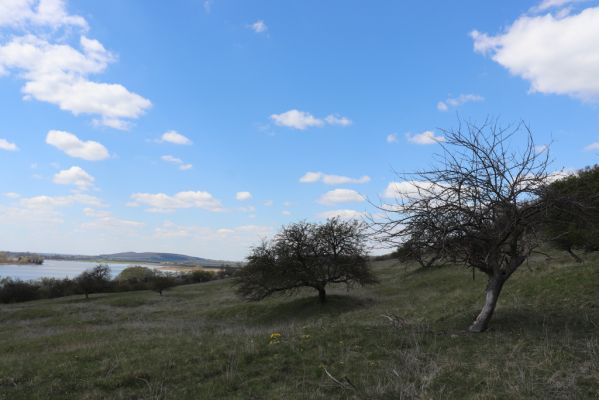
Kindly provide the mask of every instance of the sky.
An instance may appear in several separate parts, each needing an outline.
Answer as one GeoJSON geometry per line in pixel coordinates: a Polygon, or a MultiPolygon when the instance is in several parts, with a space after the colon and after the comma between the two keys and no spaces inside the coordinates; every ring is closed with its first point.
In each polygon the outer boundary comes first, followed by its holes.
{"type": "Polygon", "coordinates": [[[319,222],[329,217],[360,218],[379,202],[394,196],[400,173],[428,167],[444,139],[442,130],[456,128],[460,120],[480,122],[491,116],[506,124],[523,121],[529,126],[540,149],[550,144],[552,168],[573,170],[597,163],[599,150],[599,2],[589,0],[447,1],[269,0],[179,0],[167,1],[127,0],[0,0],[0,250],[92,254],[132,251],[172,252],[217,259],[242,260],[250,247],[277,232],[283,225],[302,220],[319,222]]]}

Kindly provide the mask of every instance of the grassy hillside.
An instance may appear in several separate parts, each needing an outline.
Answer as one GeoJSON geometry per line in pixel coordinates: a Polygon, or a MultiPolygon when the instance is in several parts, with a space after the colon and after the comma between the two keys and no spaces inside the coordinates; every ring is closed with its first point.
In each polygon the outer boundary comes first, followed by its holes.
{"type": "Polygon", "coordinates": [[[331,291],[330,302],[322,308],[311,291],[296,297],[280,297],[257,303],[244,303],[234,297],[228,280],[178,287],[161,297],[151,291],[95,295],[87,302],[80,296],[0,307],[0,399],[334,399],[583,399],[599,398],[599,261],[578,265],[565,260],[548,264],[542,260],[523,266],[507,284],[489,331],[483,335],[464,332],[481,305],[485,278],[479,274],[473,282],[470,271],[455,267],[423,272],[388,261],[373,264],[381,285],[347,292],[342,288],[331,291]]]}

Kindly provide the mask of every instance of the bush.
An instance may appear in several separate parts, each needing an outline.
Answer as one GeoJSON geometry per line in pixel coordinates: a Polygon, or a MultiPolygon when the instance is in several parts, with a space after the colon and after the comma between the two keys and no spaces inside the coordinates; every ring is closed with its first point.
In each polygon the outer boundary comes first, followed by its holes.
{"type": "Polygon", "coordinates": [[[5,278],[0,281],[0,302],[5,303],[21,302],[40,299],[39,286],[32,282],[26,282],[19,280],[15,280],[11,278],[5,278]]]}

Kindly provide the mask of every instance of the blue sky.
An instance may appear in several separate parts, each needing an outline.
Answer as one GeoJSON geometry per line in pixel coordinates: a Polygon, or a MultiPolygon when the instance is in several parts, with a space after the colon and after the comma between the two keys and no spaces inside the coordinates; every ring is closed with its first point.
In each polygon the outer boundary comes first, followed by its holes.
{"type": "Polygon", "coordinates": [[[481,122],[486,116],[499,117],[505,124],[522,119],[529,124],[539,145],[552,142],[553,169],[574,169],[596,163],[599,151],[599,4],[594,1],[549,0],[537,1],[384,2],[336,0],[273,1],[183,0],[164,2],[137,0],[92,2],[81,0],[0,0],[0,249],[91,254],[125,251],[168,251],[219,259],[243,259],[251,245],[277,231],[284,224],[303,219],[316,221],[337,214],[353,218],[371,210],[367,200],[384,200],[398,179],[394,171],[410,171],[427,166],[443,138],[442,129],[456,127],[459,118],[481,122]]]}

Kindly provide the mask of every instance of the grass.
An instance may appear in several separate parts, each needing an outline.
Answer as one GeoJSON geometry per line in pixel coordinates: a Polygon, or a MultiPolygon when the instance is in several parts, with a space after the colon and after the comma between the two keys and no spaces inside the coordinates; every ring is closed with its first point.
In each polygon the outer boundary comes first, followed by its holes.
{"type": "Polygon", "coordinates": [[[0,399],[414,399],[599,399],[599,263],[596,259],[579,266],[565,258],[547,262],[540,258],[521,268],[506,285],[488,333],[471,335],[465,330],[481,306],[485,281],[481,274],[473,280],[470,272],[456,266],[421,272],[413,266],[399,266],[390,261],[374,262],[373,267],[382,284],[348,292],[342,287],[331,290],[328,304],[319,306],[315,292],[305,291],[294,297],[277,297],[257,303],[244,303],[234,296],[228,280],[176,287],[161,296],[151,291],[94,295],[87,301],[81,296],[0,306],[0,399]],[[281,333],[280,339],[270,340],[273,332],[281,333]]]}

